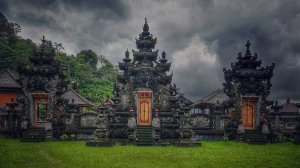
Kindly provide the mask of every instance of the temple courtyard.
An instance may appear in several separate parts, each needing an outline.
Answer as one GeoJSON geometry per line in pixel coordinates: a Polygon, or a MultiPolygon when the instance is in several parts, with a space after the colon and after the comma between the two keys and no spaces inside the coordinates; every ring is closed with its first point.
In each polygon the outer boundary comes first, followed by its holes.
{"type": "Polygon", "coordinates": [[[78,167],[82,168],[103,167],[135,167],[139,168],[144,167],[149,167],[153,168],[162,167],[247,167],[300,167],[300,147],[289,142],[285,143],[258,145],[252,145],[241,142],[227,142],[223,141],[215,142],[210,142],[202,141],[201,147],[188,148],[171,146],[161,147],[146,147],[127,145],[125,146],[117,145],[113,147],[86,147],[84,141],[62,141],[31,143],[25,143],[15,139],[0,138],[0,167],[11,168],[16,167],[45,168],[50,167],[63,168],[68,167],[73,168],[78,167]]]}

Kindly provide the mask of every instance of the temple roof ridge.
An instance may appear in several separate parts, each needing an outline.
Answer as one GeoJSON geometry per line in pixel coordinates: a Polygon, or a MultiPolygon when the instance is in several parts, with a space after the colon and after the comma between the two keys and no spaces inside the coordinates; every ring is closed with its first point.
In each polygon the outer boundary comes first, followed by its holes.
{"type": "Polygon", "coordinates": [[[147,22],[147,18],[145,18],[145,22],[143,28],[143,32],[148,32],[149,30],[149,26],[147,22]]]}
{"type": "Polygon", "coordinates": [[[222,103],[228,100],[229,99],[227,95],[225,94],[224,89],[224,88],[220,89],[217,89],[219,90],[213,91],[213,92],[197,101],[193,104],[194,106],[202,103],[207,103],[216,104],[217,102],[222,103]]]}
{"type": "Polygon", "coordinates": [[[0,87],[7,88],[21,88],[21,86],[19,82],[18,83],[19,78],[19,74],[17,72],[13,72],[13,71],[7,68],[6,69],[0,70],[0,87]]]}
{"type": "Polygon", "coordinates": [[[70,104],[73,99],[75,103],[75,104],[82,105],[86,105],[95,106],[97,105],[93,102],[92,102],[78,93],[78,92],[73,89],[70,89],[70,90],[63,94],[62,97],[63,98],[67,99],[70,104]]]}
{"type": "Polygon", "coordinates": [[[148,26],[147,18],[145,18],[145,22],[143,26],[143,32],[139,34],[139,36],[140,37],[136,38],[136,44],[138,49],[143,50],[150,50],[155,48],[155,45],[157,41],[157,38],[153,38],[153,36],[149,31],[149,24],[148,26]]]}
{"type": "Polygon", "coordinates": [[[250,47],[251,45],[250,40],[247,40],[247,41],[246,45],[245,43],[246,49],[245,58],[247,56],[251,56],[250,47]]]}

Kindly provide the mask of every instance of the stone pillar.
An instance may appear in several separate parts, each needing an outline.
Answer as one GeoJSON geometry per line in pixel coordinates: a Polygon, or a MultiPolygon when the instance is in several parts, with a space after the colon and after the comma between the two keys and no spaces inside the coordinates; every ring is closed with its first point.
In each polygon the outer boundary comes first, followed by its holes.
{"type": "Polygon", "coordinates": [[[218,114],[216,114],[215,117],[215,129],[217,130],[221,130],[221,116],[218,114]]]}
{"type": "Polygon", "coordinates": [[[298,124],[295,129],[294,136],[294,144],[300,145],[300,117],[297,117],[298,123],[298,124]]]}
{"type": "Polygon", "coordinates": [[[95,123],[97,128],[94,133],[95,134],[95,138],[94,139],[87,142],[86,143],[87,146],[113,146],[113,144],[110,139],[109,137],[108,122],[108,110],[104,108],[101,108],[98,112],[98,114],[95,123]]]}
{"type": "Polygon", "coordinates": [[[280,130],[280,116],[277,114],[275,114],[274,128],[275,132],[276,131],[280,130]]]}
{"type": "Polygon", "coordinates": [[[190,111],[185,111],[184,114],[185,115],[180,118],[180,127],[179,131],[180,133],[180,137],[179,142],[176,143],[177,146],[182,146],[189,147],[201,145],[201,143],[195,141],[194,138],[194,133],[192,129],[192,118],[189,112],[190,111]]]}
{"type": "Polygon", "coordinates": [[[8,115],[8,130],[10,134],[13,134],[14,128],[15,128],[14,123],[14,118],[15,120],[14,116],[16,116],[15,112],[16,113],[15,107],[19,106],[18,105],[18,103],[14,101],[13,97],[11,100],[11,101],[6,104],[8,107],[8,111],[7,109],[8,115]]]}

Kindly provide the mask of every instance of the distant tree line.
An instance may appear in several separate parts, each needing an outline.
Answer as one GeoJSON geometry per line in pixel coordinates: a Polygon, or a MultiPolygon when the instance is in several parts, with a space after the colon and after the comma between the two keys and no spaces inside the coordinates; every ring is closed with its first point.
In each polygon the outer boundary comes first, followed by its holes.
{"type": "MultiPolygon", "coordinates": [[[[114,83],[116,79],[116,70],[109,60],[108,60],[102,55],[98,56],[94,51],[90,50],[81,50],[78,54],[74,55],[69,55],[61,51],[64,49],[62,44],[56,42],[52,43],[55,50],[55,58],[60,64],[64,70],[64,72],[67,77],[71,82],[69,88],[72,88],[76,90],[81,94],[86,97],[90,100],[97,103],[102,102],[111,97],[114,83]]],[[[17,70],[18,66],[26,66],[29,62],[29,58],[32,54],[35,49],[36,51],[38,45],[33,42],[29,39],[24,39],[17,34],[21,32],[21,27],[17,23],[9,22],[4,15],[0,11],[0,67],[5,67],[9,68],[13,70],[17,70]]]]}

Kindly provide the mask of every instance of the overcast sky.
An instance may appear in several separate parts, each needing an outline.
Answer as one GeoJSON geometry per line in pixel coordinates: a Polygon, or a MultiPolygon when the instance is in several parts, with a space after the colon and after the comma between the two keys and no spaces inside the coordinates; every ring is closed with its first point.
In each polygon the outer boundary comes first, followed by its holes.
{"type": "Polygon", "coordinates": [[[80,1],[70,0],[16,0],[6,1],[0,0],[0,10],[10,21],[17,22],[22,28],[21,36],[38,42],[42,35],[53,41],[62,43],[67,53],[75,54],[84,49],[91,49],[105,56],[115,64],[123,58],[126,49],[135,49],[135,39],[142,30],[145,16],[147,17],[151,33],[159,39],[156,47],[161,52],[166,51],[168,59],[172,62],[173,80],[185,95],[192,100],[197,100],[222,87],[224,80],[223,67],[230,68],[230,62],[234,61],[239,52],[245,52],[245,44],[247,40],[251,40],[251,53],[256,52],[263,63],[262,66],[276,64],[272,81],[273,85],[271,91],[270,99],[284,99],[288,97],[299,100],[300,96],[300,0],[218,0],[213,1],[205,0],[119,0],[84,0],[80,1]]]}

